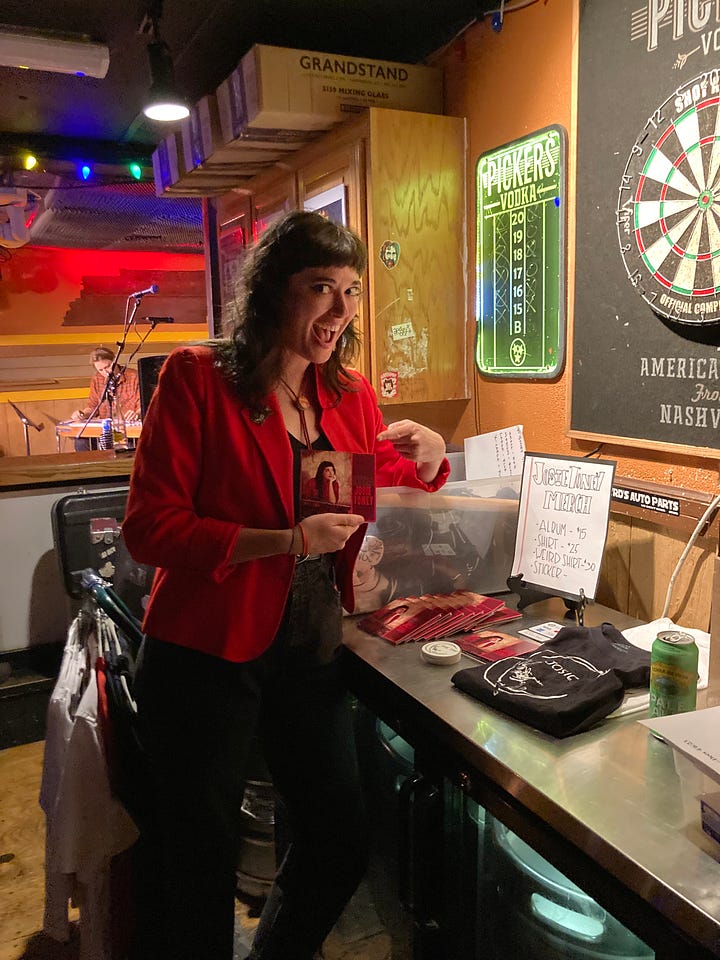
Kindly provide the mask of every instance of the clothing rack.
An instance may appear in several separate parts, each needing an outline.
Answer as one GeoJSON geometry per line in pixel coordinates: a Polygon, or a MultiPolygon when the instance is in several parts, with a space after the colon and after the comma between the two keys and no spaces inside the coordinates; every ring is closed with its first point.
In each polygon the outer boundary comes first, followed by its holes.
{"type": "Polygon", "coordinates": [[[80,586],[85,600],[91,599],[108,616],[115,626],[124,632],[132,647],[133,656],[137,655],[144,636],[140,623],[124,602],[98,573],[90,567],[78,572],[80,586]]]}
{"type": "Polygon", "coordinates": [[[143,804],[142,791],[143,757],[136,733],[137,708],[133,694],[135,662],[143,636],[140,624],[117,594],[96,571],[88,568],[78,572],[80,608],[69,629],[60,673],[49,703],[40,803],[46,815],[46,890],[43,928],[46,934],[63,943],[71,938],[68,905],[77,895],[80,912],[80,960],[109,960],[126,955],[130,928],[115,929],[112,906],[120,896],[125,914],[130,915],[129,889],[123,879],[129,876],[129,851],[137,841],[143,804]]]}

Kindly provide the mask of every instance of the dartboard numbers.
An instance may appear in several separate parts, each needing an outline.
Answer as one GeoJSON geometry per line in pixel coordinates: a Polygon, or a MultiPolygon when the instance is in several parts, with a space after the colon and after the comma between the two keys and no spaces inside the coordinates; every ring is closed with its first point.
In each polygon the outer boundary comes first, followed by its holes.
{"type": "Polygon", "coordinates": [[[476,365],[484,376],[534,379],[555,376],[561,371],[564,359],[564,315],[565,132],[560,126],[551,126],[481,155],[478,161],[476,175],[477,201],[477,316],[476,365]]]}
{"type": "Polygon", "coordinates": [[[630,283],[657,314],[679,324],[699,325],[720,323],[720,71],[714,70],[700,75],[677,89],[648,119],[643,130],[632,147],[620,183],[616,221],[620,251],[630,283]]]}

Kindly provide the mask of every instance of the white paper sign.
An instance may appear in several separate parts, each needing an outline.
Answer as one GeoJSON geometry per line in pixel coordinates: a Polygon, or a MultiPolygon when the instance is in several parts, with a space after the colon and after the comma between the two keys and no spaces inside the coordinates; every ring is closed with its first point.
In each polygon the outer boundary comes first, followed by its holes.
{"type": "Polygon", "coordinates": [[[582,592],[587,599],[594,599],[607,533],[609,510],[615,463],[610,461],[542,455],[537,453],[525,453],[512,575],[522,575],[523,581],[546,590],[551,594],[579,598],[582,592]]]}
{"type": "Polygon", "coordinates": [[[517,476],[521,473],[525,448],[522,424],[471,437],[464,440],[466,475],[467,480],[478,480],[496,477],[517,476]]]}

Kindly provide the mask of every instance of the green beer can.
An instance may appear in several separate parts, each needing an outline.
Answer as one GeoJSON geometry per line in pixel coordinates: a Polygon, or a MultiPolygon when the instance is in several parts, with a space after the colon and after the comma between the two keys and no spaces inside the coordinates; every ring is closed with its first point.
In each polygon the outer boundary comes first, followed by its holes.
{"type": "Polygon", "coordinates": [[[652,645],[650,667],[650,702],[649,717],[658,717],[691,711],[696,708],[698,672],[698,649],[692,635],[676,630],[667,630],[659,633],[652,645]]]}

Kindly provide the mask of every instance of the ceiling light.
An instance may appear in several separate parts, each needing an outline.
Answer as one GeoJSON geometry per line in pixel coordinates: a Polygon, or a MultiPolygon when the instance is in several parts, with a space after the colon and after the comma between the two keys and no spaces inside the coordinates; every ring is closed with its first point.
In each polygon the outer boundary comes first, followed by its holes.
{"type": "Polygon", "coordinates": [[[105,77],[109,66],[109,50],[107,46],[83,40],[76,40],[33,34],[26,34],[5,29],[0,32],[0,65],[12,67],[93,77],[101,79],[105,77]]]}
{"type": "Polygon", "coordinates": [[[147,50],[150,64],[151,86],[143,112],[149,119],[167,122],[180,120],[189,116],[189,109],[183,98],[179,96],[175,88],[173,64],[168,47],[163,41],[156,40],[148,44],[147,50]]]}

